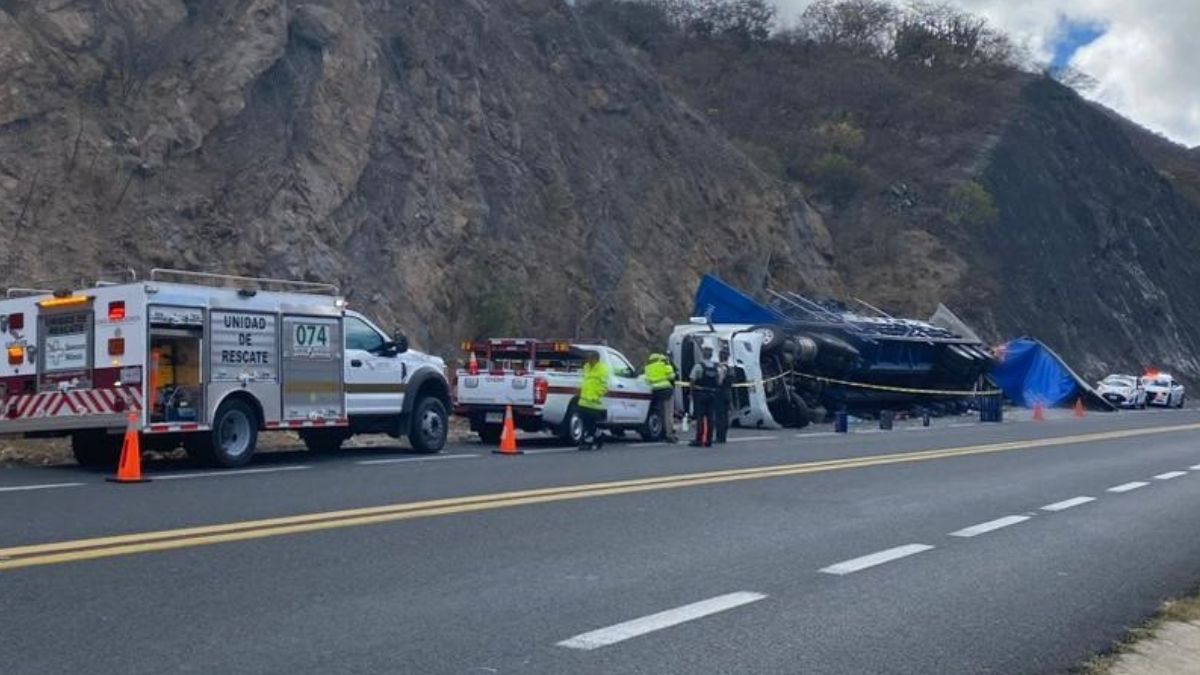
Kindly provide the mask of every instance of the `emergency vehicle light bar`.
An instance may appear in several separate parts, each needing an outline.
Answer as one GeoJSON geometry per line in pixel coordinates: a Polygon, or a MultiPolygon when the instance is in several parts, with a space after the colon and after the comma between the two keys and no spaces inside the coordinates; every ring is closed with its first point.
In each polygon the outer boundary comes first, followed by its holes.
{"type": "Polygon", "coordinates": [[[75,295],[70,296],[58,297],[36,302],[38,306],[44,309],[67,307],[80,305],[90,303],[93,298],[89,296],[75,295]]]}

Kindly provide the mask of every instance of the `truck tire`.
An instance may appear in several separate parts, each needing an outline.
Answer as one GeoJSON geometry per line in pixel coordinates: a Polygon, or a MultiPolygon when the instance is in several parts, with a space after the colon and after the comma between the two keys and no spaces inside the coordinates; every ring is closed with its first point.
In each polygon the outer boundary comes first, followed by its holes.
{"type": "Polygon", "coordinates": [[[103,431],[84,431],[71,434],[71,446],[72,452],[78,464],[84,468],[112,470],[117,466],[122,446],[123,436],[109,434],[103,431]]]}
{"type": "Polygon", "coordinates": [[[792,404],[794,412],[793,423],[793,428],[805,428],[812,422],[813,418],[812,414],[805,400],[797,394],[792,393],[792,404]]]}
{"type": "Polygon", "coordinates": [[[434,397],[426,397],[418,402],[413,411],[408,437],[414,451],[427,454],[439,453],[445,446],[448,433],[448,421],[446,407],[440,400],[434,397]]]}
{"type": "Polygon", "coordinates": [[[339,428],[331,429],[304,429],[299,432],[300,438],[310,452],[327,454],[337,452],[350,435],[347,430],[339,428]]]}
{"type": "Polygon", "coordinates": [[[256,449],[259,420],[251,405],[241,399],[233,398],[222,403],[214,417],[212,432],[205,438],[197,438],[195,442],[185,446],[191,458],[199,463],[227,468],[242,466],[251,461],[256,449]]]}
{"type": "Polygon", "coordinates": [[[579,413],[576,404],[572,403],[568,409],[567,413],[557,432],[558,437],[565,442],[577,446],[582,442],[583,434],[583,425],[582,418],[579,413]]]}
{"type": "Polygon", "coordinates": [[[779,327],[770,325],[755,325],[748,332],[758,332],[762,334],[764,339],[760,349],[762,354],[769,354],[782,347],[787,340],[787,336],[779,327]]]}
{"type": "Polygon", "coordinates": [[[638,432],[644,442],[657,442],[665,439],[665,424],[662,418],[661,411],[657,403],[652,405],[645,422],[638,428],[638,432]]]}

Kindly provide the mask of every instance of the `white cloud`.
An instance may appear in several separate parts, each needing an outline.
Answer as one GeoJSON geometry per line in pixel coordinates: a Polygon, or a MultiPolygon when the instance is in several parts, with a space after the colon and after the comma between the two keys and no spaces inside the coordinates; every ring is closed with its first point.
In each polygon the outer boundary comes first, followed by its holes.
{"type": "MultiPolygon", "coordinates": [[[[954,4],[983,15],[1042,60],[1048,61],[1064,21],[1100,24],[1108,28],[1101,37],[1075,54],[1071,64],[1096,79],[1098,86],[1089,95],[1144,126],[1190,146],[1200,146],[1200,61],[1195,36],[1200,34],[1200,3],[1195,0],[1157,0],[1151,4],[1124,0],[950,0],[954,4]]],[[[785,21],[791,21],[812,0],[776,0],[785,21]]]]}

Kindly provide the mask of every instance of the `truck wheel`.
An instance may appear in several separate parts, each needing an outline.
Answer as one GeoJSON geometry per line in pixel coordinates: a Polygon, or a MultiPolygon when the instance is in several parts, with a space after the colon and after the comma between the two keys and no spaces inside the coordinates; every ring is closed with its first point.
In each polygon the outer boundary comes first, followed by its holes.
{"type": "Polygon", "coordinates": [[[319,453],[334,453],[341,449],[344,442],[349,438],[349,434],[345,429],[304,429],[299,432],[300,438],[310,452],[319,453]]]}
{"type": "Polygon", "coordinates": [[[645,423],[638,429],[638,432],[644,442],[657,442],[663,440],[665,436],[665,425],[658,405],[654,404],[651,408],[647,416],[645,423]]]}
{"type": "Polygon", "coordinates": [[[779,327],[770,325],[758,325],[753,327],[747,332],[758,332],[762,334],[763,340],[760,350],[762,354],[768,354],[773,352],[783,346],[787,339],[786,335],[779,327]]]}
{"type": "Polygon", "coordinates": [[[582,442],[583,436],[583,422],[576,405],[572,403],[557,433],[560,439],[567,443],[577,446],[582,442]]]}
{"type": "Polygon", "coordinates": [[[123,436],[109,434],[103,431],[77,432],[71,436],[71,447],[73,455],[80,466],[87,468],[113,470],[117,465],[122,447],[123,436]]]}
{"type": "Polygon", "coordinates": [[[791,427],[796,428],[805,428],[811,423],[812,419],[811,413],[807,404],[799,395],[793,394],[791,398],[791,402],[793,414],[791,427]]]}
{"type": "Polygon", "coordinates": [[[410,431],[408,435],[411,445],[416,452],[431,454],[439,452],[443,449],[446,443],[448,431],[447,413],[444,405],[438,398],[428,397],[419,401],[413,412],[410,431]]]}
{"type": "Polygon", "coordinates": [[[239,399],[230,399],[221,404],[216,413],[212,431],[206,440],[198,438],[196,443],[186,445],[190,456],[201,463],[230,468],[244,465],[251,460],[256,448],[258,428],[259,424],[256,413],[248,403],[239,399]]]}

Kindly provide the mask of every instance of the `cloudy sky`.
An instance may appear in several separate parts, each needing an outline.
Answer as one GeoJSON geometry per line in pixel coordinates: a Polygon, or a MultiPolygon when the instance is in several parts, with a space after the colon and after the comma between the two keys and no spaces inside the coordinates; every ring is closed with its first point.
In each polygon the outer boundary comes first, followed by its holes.
{"type": "MultiPolygon", "coordinates": [[[[1188,146],[1200,146],[1200,0],[948,0],[953,4],[983,15],[1026,47],[1042,62],[1068,63],[1096,79],[1097,87],[1087,94],[1147,127],[1188,146]]],[[[784,22],[791,22],[812,0],[777,0],[784,22]]]]}

